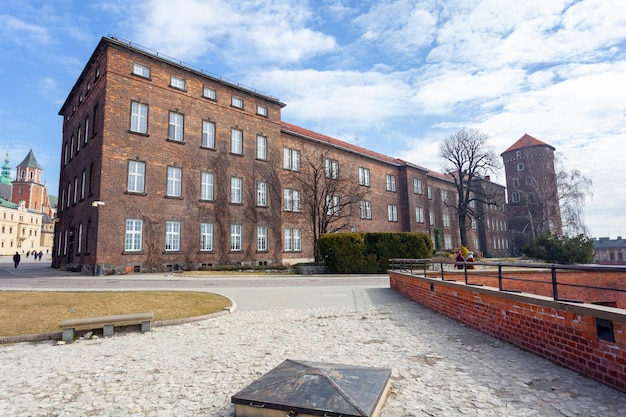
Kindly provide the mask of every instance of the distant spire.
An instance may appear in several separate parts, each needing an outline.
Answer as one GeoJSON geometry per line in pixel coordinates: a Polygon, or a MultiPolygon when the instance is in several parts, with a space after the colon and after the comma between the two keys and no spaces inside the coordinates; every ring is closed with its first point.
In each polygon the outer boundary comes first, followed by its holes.
{"type": "Polygon", "coordinates": [[[7,148],[4,164],[2,168],[2,171],[0,179],[0,183],[6,184],[10,184],[12,183],[11,174],[11,170],[9,162],[8,150],[7,148]]]}

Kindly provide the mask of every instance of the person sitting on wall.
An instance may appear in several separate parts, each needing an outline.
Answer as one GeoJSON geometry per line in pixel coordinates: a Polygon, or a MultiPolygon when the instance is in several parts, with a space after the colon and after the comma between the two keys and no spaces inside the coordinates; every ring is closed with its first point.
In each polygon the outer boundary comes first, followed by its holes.
{"type": "Polygon", "coordinates": [[[465,258],[464,258],[462,253],[460,249],[457,253],[455,260],[456,263],[455,264],[457,269],[462,269],[464,268],[464,264],[465,258]]]}
{"type": "Polygon", "coordinates": [[[467,268],[468,269],[474,269],[474,265],[470,263],[476,262],[475,261],[473,254],[473,252],[469,252],[467,257],[465,260],[466,263],[468,263],[467,268]]]}

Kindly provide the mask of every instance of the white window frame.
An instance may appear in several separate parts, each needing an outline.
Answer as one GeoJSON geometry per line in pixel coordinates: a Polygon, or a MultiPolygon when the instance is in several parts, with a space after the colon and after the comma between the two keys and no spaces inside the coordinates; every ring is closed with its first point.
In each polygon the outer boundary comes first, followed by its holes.
{"type": "MultiPolygon", "coordinates": [[[[89,117],[88,115],[85,119],[85,123],[84,140],[84,144],[86,144],[88,143],[89,129],[89,117]]],[[[79,139],[80,141],[80,138],[79,139]]]]}
{"type": "Polygon", "coordinates": [[[205,252],[209,252],[213,251],[213,235],[214,227],[212,223],[200,223],[200,251],[205,252]]]}
{"type": "Polygon", "coordinates": [[[517,187],[516,188],[520,186],[520,183],[519,178],[516,177],[512,179],[513,187],[517,187]]]}
{"type": "Polygon", "coordinates": [[[390,174],[386,174],[386,190],[392,192],[396,192],[396,180],[395,176],[390,174]]]}
{"type": "Polygon", "coordinates": [[[131,103],[131,118],[130,131],[143,134],[147,134],[148,130],[148,113],[149,109],[147,104],[133,101],[131,103]]]}
{"type": "Polygon", "coordinates": [[[517,166],[517,171],[523,171],[524,169],[524,164],[522,163],[518,163],[517,166]]]}
{"type": "Polygon", "coordinates": [[[257,135],[256,157],[256,159],[263,160],[267,160],[267,137],[262,135],[257,135]]]}
{"type": "Polygon", "coordinates": [[[170,111],[169,114],[168,139],[180,142],[183,142],[184,138],[184,115],[181,113],[170,111]]]}
{"type": "Polygon", "coordinates": [[[363,200],[361,201],[360,202],[360,218],[363,219],[372,219],[372,206],[371,201],[363,200]]]}
{"type": "Polygon", "coordinates": [[[207,172],[201,172],[201,193],[200,200],[213,201],[214,199],[214,174],[207,172]]]}
{"type": "Polygon", "coordinates": [[[432,198],[432,187],[431,185],[427,185],[427,197],[430,201],[432,198]]]}
{"type": "Polygon", "coordinates": [[[284,252],[298,252],[302,250],[302,240],[301,229],[297,228],[284,228],[284,252]]]}
{"type": "Polygon", "coordinates": [[[233,204],[242,204],[243,186],[243,178],[232,176],[230,183],[230,202],[233,204]]]}
{"type": "Polygon", "coordinates": [[[216,146],[215,141],[215,137],[216,127],[215,123],[207,120],[202,120],[202,139],[201,146],[206,148],[215,149],[216,146]]]}
{"type": "Polygon", "coordinates": [[[80,254],[82,249],[82,239],[83,229],[83,225],[81,222],[78,226],[77,246],[77,253],[80,254]]]}
{"type": "Polygon", "coordinates": [[[366,186],[370,187],[370,172],[369,168],[359,167],[359,185],[366,186]]]}
{"type": "Polygon", "coordinates": [[[87,171],[83,170],[81,176],[81,195],[80,199],[83,200],[85,196],[85,190],[86,176],[86,172],[87,171]]]}
{"type": "Polygon", "coordinates": [[[293,171],[300,171],[300,151],[295,149],[285,147],[283,150],[283,168],[293,171]]]}
{"type": "Polygon", "coordinates": [[[230,251],[233,252],[242,250],[242,228],[243,228],[241,224],[230,224],[230,251]]]}
{"type": "Polygon", "coordinates": [[[446,227],[450,227],[451,224],[450,215],[449,213],[443,213],[443,226],[446,227]]]}
{"type": "Polygon", "coordinates": [[[243,155],[243,131],[235,128],[231,128],[231,145],[230,152],[234,154],[243,155]]]}
{"type": "Polygon", "coordinates": [[[327,210],[327,214],[332,216],[338,214],[340,210],[339,204],[340,200],[339,196],[327,196],[326,199],[327,210]]]}
{"type": "Polygon", "coordinates": [[[284,211],[299,212],[301,211],[301,194],[300,190],[288,189],[284,189],[283,195],[284,199],[284,211]]]}
{"type": "Polygon", "coordinates": [[[413,182],[414,188],[414,193],[417,194],[422,195],[423,193],[423,184],[422,180],[418,178],[414,178],[413,182]]]}
{"type": "Polygon", "coordinates": [[[212,100],[216,100],[216,96],[217,94],[216,90],[212,88],[207,86],[203,86],[203,97],[212,100]]]}
{"type": "Polygon", "coordinates": [[[186,89],[186,80],[180,77],[173,75],[171,75],[170,84],[170,86],[177,89],[184,90],[186,89]]]}
{"type": "Polygon", "coordinates": [[[389,204],[388,206],[387,204],[388,212],[388,221],[391,222],[397,222],[398,220],[397,207],[398,206],[389,204]]]}
{"type": "Polygon", "coordinates": [[[150,77],[150,67],[139,63],[134,63],[133,66],[133,74],[144,78],[149,79],[150,77]]]}
{"type": "Polygon", "coordinates": [[[257,105],[257,114],[262,116],[267,117],[268,115],[268,108],[264,106],[260,105],[257,105]]]}
{"type": "Polygon", "coordinates": [[[443,189],[441,189],[441,195],[442,201],[447,203],[449,199],[448,191],[443,189]]]}
{"type": "MultiPolygon", "coordinates": [[[[129,161],[128,166],[127,192],[132,193],[145,193],[145,172],[146,166],[145,162],[135,161],[129,161]]],[[[84,185],[83,188],[84,191],[84,185]]]]}
{"type": "Polygon", "coordinates": [[[267,189],[268,191],[267,183],[263,181],[258,181],[257,184],[257,200],[256,205],[262,207],[267,207],[268,203],[268,196],[267,189]]]}
{"type": "Polygon", "coordinates": [[[165,252],[175,252],[180,251],[180,234],[181,230],[180,226],[180,222],[176,221],[166,221],[165,224],[166,233],[165,234],[165,252]]]}
{"type": "Polygon", "coordinates": [[[237,108],[242,109],[244,108],[244,101],[241,97],[233,96],[231,98],[231,104],[232,106],[237,108]]]}
{"type": "Polygon", "coordinates": [[[257,251],[261,252],[265,252],[268,251],[268,227],[266,226],[257,226],[257,251]]]}
{"type": "Polygon", "coordinates": [[[125,245],[124,252],[138,252],[142,250],[142,243],[143,221],[140,219],[126,219],[125,238],[125,245]]]}
{"type": "Polygon", "coordinates": [[[514,203],[519,203],[521,200],[519,192],[512,192],[511,195],[511,202],[514,203]]]}
{"type": "Polygon", "coordinates": [[[444,249],[449,250],[453,248],[451,235],[447,234],[444,234],[444,249]]]}
{"type": "Polygon", "coordinates": [[[178,167],[171,167],[167,166],[167,184],[166,195],[169,197],[182,197],[182,168],[178,167]]]}
{"type": "Polygon", "coordinates": [[[425,217],[424,208],[422,207],[415,207],[416,218],[416,222],[419,223],[425,223],[425,217]]]}
{"type": "Polygon", "coordinates": [[[339,163],[337,160],[329,158],[325,158],[325,174],[326,178],[337,179],[339,174],[338,175],[339,167],[339,163]]]}

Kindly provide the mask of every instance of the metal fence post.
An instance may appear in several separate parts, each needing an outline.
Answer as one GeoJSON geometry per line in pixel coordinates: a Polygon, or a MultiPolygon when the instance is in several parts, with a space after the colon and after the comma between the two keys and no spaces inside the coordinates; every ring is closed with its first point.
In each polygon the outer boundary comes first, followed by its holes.
{"type": "Polygon", "coordinates": [[[553,299],[556,301],[558,301],[558,297],[557,280],[556,269],[553,264],[551,271],[552,279],[553,295],[553,299]]]}

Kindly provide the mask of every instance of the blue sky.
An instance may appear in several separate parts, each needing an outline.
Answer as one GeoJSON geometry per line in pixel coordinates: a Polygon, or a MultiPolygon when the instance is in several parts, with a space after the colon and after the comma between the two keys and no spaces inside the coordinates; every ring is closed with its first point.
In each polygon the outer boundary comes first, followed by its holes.
{"type": "MultiPolygon", "coordinates": [[[[626,154],[626,8],[620,0],[433,1],[263,0],[134,0],[64,0],[44,1],[10,0],[0,4],[0,76],[3,81],[0,97],[0,149],[7,149],[13,170],[32,147],[42,168],[50,193],[57,196],[62,126],[57,112],[101,37],[111,34],[274,96],[287,104],[282,114],[285,121],[438,171],[442,167],[436,148],[443,139],[461,128],[474,128],[490,136],[490,144],[499,155],[526,132],[554,146],[568,169],[578,169],[593,181],[593,198],[587,201],[585,220],[594,237],[626,235],[626,199],[624,165],[626,154]]],[[[494,180],[504,184],[504,175],[501,171],[494,180]]]]}

